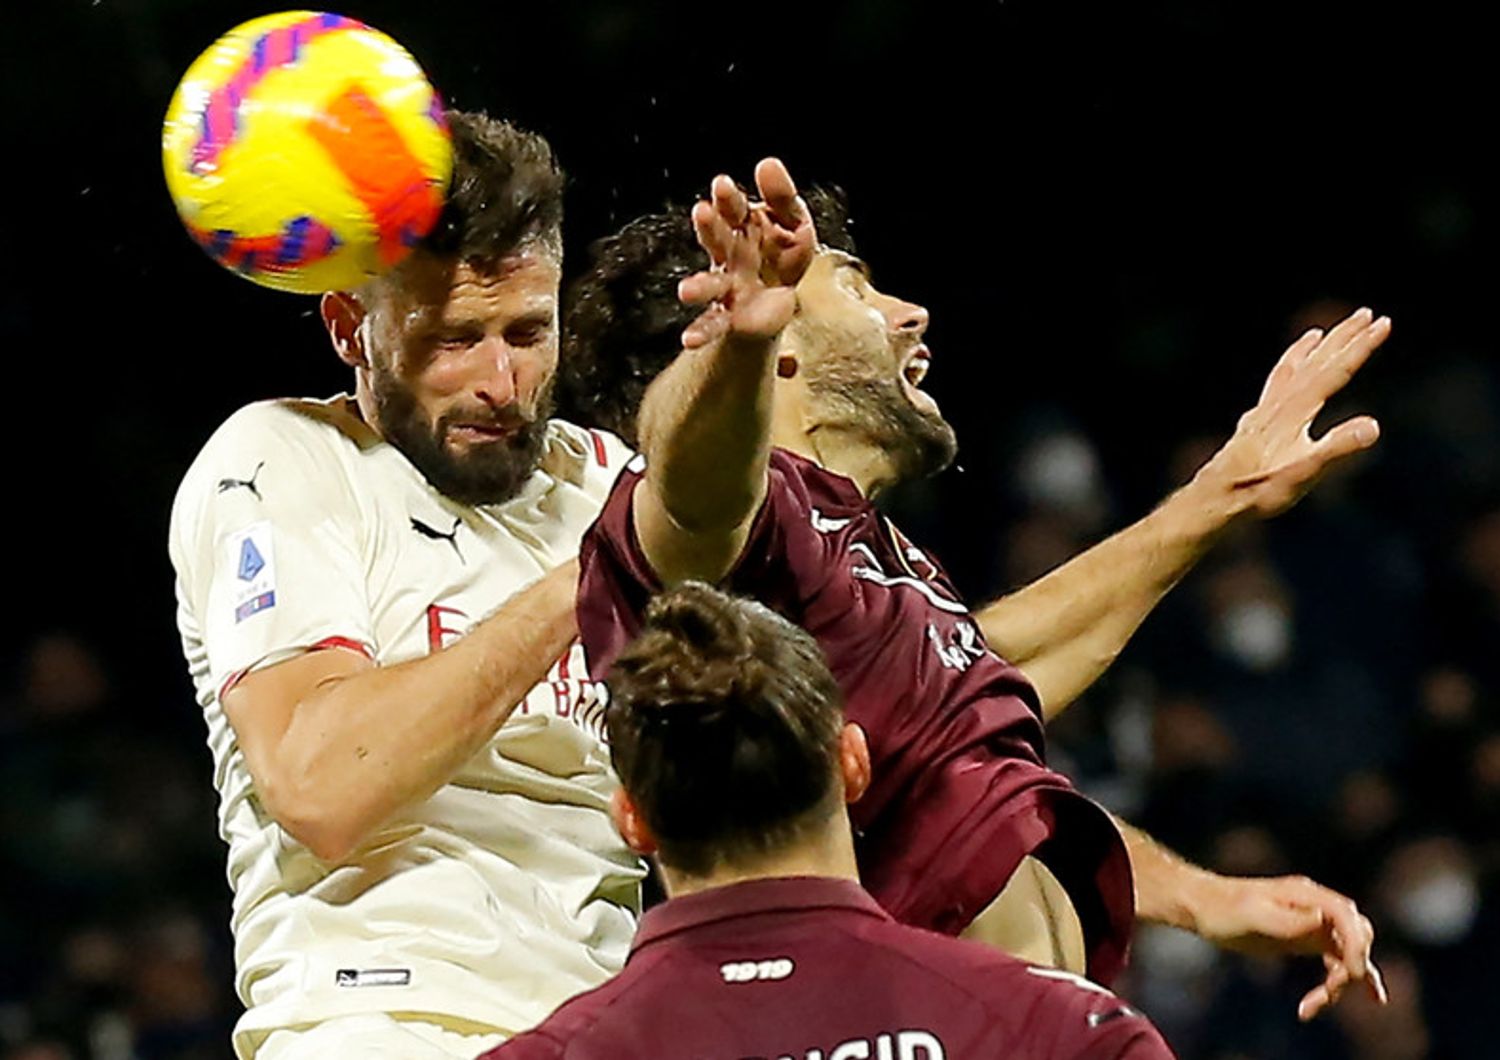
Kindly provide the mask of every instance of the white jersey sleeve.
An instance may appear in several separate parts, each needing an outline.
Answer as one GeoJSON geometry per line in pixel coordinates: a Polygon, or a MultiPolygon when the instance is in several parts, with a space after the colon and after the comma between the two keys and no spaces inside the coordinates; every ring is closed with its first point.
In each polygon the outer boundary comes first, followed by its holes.
{"type": "Polygon", "coordinates": [[[372,655],[374,640],[360,536],[359,501],[332,446],[358,444],[340,431],[309,429],[317,421],[280,403],[263,403],[242,408],[213,435],[183,481],[172,512],[170,546],[184,609],[198,618],[213,687],[222,690],[245,673],[315,647],[338,646],[372,655]]]}

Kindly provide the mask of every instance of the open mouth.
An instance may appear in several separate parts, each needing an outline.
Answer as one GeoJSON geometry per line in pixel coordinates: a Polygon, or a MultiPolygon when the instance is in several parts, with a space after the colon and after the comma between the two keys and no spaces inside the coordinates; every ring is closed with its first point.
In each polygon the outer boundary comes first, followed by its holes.
{"type": "Polygon", "coordinates": [[[930,368],[931,353],[926,346],[922,345],[917,347],[903,365],[902,374],[906,382],[914,389],[920,387],[930,368]]]}
{"type": "Polygon", "coordinates": [[[901,367],[901,380],[907,397],[919,410],[935,413],[939,410],[936,401],[927,393],[920,389],[930,369],[931,353],[926,345],[922,344],[913,349],[901,367]]]}

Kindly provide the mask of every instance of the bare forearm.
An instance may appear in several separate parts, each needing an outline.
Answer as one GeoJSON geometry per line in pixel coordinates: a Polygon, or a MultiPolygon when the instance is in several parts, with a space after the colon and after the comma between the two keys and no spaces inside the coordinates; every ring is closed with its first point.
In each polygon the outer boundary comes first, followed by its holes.
{"type": "Polygon", "coordinates": [[[1023,670],[1039,691],[1047,718],[1055,716],[1093,683],[1109,667],[1149,613],[1205,553],[1237,514],[1229,498],[1210,485],[1194,482],[1175,493],[1149,515],[1024,588],[986,607],[976,616],[992,648],[1023,670]]]}
{"type": "Polygon", "coordinates": [[[296,786],[289,803],[302,809],[321,855],[342,856],[395,811],[430,796],[490,739],[577,634],[574,613],[576,566],[572,562],[516,596],[459,641],[427,657],[394,666],[374,668],[322,682],[298,702],[279,748],[280,773],[296,786]]]}
{"type": "Polygon", "coordinates": [[[1144,832],[1116,817],[1115,821],[1125,840],[1135,882],[1137,917],[1145,921],[1196,931],[1199,924],[1199,912],[1209,900],[1219,878],[1215,873],[1194,865],[1172,852],[1144,832]]]}
{"type": "Polygon", "coordinates": [[[751,514],[763,493],[769,446],[774,340],[731,338],[681,354],[648,391],[642,408],[641,441],[648,463],[647,475],[668,513],[684,528],[732,526],[751,514]]]}
{"type": "Polygon", "coordinates": [[[764,495],[769,454],[774,341],[732,338],[683,353],[651,387],[643,403],[640,436],[647,463],[645,489],[636,492],[635,514],[643,548],[665,583],[692,577],[716,581],[733,562],[743,541],[743,529],[749,525],[764,495]]]}

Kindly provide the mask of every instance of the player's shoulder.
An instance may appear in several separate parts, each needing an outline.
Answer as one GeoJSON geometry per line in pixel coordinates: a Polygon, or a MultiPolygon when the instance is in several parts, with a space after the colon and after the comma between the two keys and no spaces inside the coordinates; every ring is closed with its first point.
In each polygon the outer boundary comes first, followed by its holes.
{"type": "Polygon", "coordinates": [[[636,456],[628,445],[611,432],[596,428],[583,427],[554,417],[547,424],[547,449],[543,459],[544,468],[556,478],[581,486],[595,482],[611,484],[636,456]]]}
{"type": "Polygon", "coordinates": [[[241,448],[246,445],[317,447],[328,449],[352,448],[363,449],[379,444],[379,436],[359,418],[352,400],[344,394],[328,399],[294,398],[277,398],[250,403],[233,412],[210,437],[203,449],[204,454],[241,448]]]}
{"type": "Polygon", "coordinates": [[[1064,1060],[1095,1058],[1103,1060],[1171,1060],[1173,1054],[1158,1030],[1144,1014],[1114,992],[1082,976],[1066,971],[1013,960],[1006,972],[996,975],[991,987],[990,1006],[1020,1016],[1019,1025],[1040,1049],[1039,1055],[1064,1060]]]}
{"type": "Polygon", "coordinates": [[[965,996],[991,1013],[995,1030],[1013,1040],[1026,1040],[1036,1049],[1035,1056],[1052,1058],[1097,1057],[1168,1058],[1172,1055],[1149,1019],[1110,990],[1079,975],[1022,961],[985,945],[897,925],[882,941],[919,966],[951,996],[965,996]]]}
{"type": "Polygon", "coordinates": [[[607,1045],[601,1048],[599,1043],[614,1041],[637,1025],[655,1019],[665,1001],[664,994],[675,989],[670,958],[663,954],[638,952],[633,954],[622,971],[603,985],[576,996],[561,1005],[537,1027],[501,1046],[492,1053],[495,1060],[529,1060],[533,1057],[554,1056],[611,1056],[616,1052],[607,1045]]]}
{"type": "Polygon", "coordinates": [[[353,409],[352,399],[342,396],[326,400],[282,398],[253,402],[233,412],[209,437],[185,473],[173,502],[172,525],[189,522],[217,497],[264,499],[269,478],[276,476],[292,487],[284,492],[290,503],[310,494],[331,503],[341,490],[331,489],[328,477],[336,474],[342,457],[379,444],[378,435],[361,421],[353,409]]]}

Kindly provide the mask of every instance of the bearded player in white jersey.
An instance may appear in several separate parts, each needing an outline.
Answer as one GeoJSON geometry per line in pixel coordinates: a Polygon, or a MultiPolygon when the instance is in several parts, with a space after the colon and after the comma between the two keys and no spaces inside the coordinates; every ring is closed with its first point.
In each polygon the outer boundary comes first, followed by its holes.
{"type": "Polygon", "coordinates": [[[588,680],[572,614],[578,544],[629,454],[615,438],[548,418],[557,354],[562,178],[545,140],[484,116],[452,114],[456,173],[439,227],[401,268],[359,292],[324,296],[320,312],[339,357],[355,370],[355,394],[322,401],[273,400],[241,408],[214,434],[185,477],[171,515],[171,556],[178,575],[179,631],[209,728],[232,889],[238,991],[247,1009],[233,1036],[239,1058],[475,1056],[620,969],[633,933],[643,866],[617,836],[605,811],[614,784],[602,740],[602,700],[588,680]]]}

